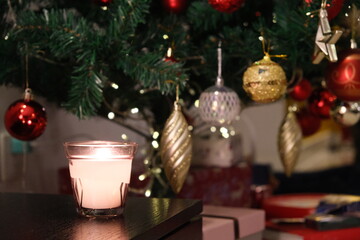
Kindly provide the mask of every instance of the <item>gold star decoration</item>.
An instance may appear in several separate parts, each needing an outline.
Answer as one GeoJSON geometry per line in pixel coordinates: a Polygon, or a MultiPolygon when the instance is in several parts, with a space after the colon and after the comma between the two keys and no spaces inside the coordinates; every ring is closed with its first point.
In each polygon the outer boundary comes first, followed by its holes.
{"type": "Polygon", "coordinates": [[[336,48],[335,44],[340,38],[343,32],[343,31],[339,30],[331,31],[325,7],[322,6],[320,10],[319,17],[319,24],[315,40],[315,49],[312,62],[314,64],[319,64],[325,56],[328,58],[330,62],[335,62],[338,60],[336,48]]]}

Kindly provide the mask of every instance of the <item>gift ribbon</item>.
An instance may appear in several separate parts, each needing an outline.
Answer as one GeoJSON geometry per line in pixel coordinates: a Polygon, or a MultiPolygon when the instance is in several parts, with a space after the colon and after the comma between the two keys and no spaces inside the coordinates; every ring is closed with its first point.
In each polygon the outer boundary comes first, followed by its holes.
{"type": "Polygon", "coordinates": [[[235,240],[240,240],[240,236],[239,225],[238,219],[234,217],[227,216],[213,215],[205,214],[201,214],[202,217],[219,218],[224,219],[228,219],[233,220],[234,230],[234,234],[235,240]]]}

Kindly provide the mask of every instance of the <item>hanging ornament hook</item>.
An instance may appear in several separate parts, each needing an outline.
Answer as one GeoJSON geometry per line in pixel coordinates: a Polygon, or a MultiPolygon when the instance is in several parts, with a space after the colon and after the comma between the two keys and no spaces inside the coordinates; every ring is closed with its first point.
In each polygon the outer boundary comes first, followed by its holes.
{"type": "Polygon", "coordinates": [[[29,88],[29,65],[28,67],[29,63],[28,50],[28,45],[29,44],[25,43],[25,87],[26,89],[29,88]]]}
{"type": "Polygon", "coordinates": [[[29,65],[28,48],[28,44],[29,43],[25,42],[25,89],[24,100],[28,101],[31,100],[32,100],[32,91],[30,87],[29,89],[29,65]]]}
{"type": "Polygon", "coordinates": [[[7,21],[8,21],[12,22],[13,26],[16,26],[17,22],[16,17],[16,15],[13,9],[11,2],[11,0],[7,0],[8,10],[7,14],[6,15],[7,21]]]}
{"type": "Polygon", "coordinates": [[[287,55],[282,54],[274,55],[270,55],[270,53],[269,53],[271,49],[270,41],[267,42],[267,47],[266,45],[266,41],[263,35],[264,34],[262,34],[259,39],[260,39],[260,40],[262,44],[262,49],[265,56],[264,55],[264,59],[270,60],[271,57],[284,58],[288,57],[287,56],[287,55]]]}
{"type": "Polygon", "coordinates": [[[32,100],[32,90],[30,88],[26,88],[25,90],[24,99],[25,101],[29,101],[32,100]]]}
{"type": "Polygon", "coordinates": [[[358,20],[357,14],[357,10],[358,10],[355,4],[352,4],[352,8],[351,21],[351,32],[350,47],[351,49],[355,49],[357,48],[356,35],[356,23],[358,20]]]}
{"type": "Polygon", "coordinates": [[[321,4],[321,8],[326,8],[327,0],[322,0],[321,4]]]}
{"type": "Polygon", "coordinates": [[[287,92],[289,93],[293,91],[296,85],[300,83],[300,82],[303,78],[303,70],[301,68],[296,67],[293,71],[290,80],[287,85],[287,92]]]}
{"type": "Polygon", "coordinates": [[[176,99],[174,103],[174,109],[176,110],[180,110],[179,99],[179,86],[180,85],[176,84],[176,99]]]}
{"type": "Polygon", "coordinates": [[[262,48],[263,52],[266,57],[269,57],[269,54],[270,44],[268,44],[268,49],[266,49],[265,39],[263,35],[263,32],[259,38],[261,42],[262,46],[262,48]]]}
{"type": "Polygon", "coordinates": [[[178,85],[175,81],[171,80],[167,80],[166,83],[175,84],[176,86],[176,94],[174,104],[174,109],[176,110],[180,110],[179,97],[179,83],[178,85]]]}
{"type": "Polygon", "coordinates": [[[176,101],[178,104],[179,100],[179,86],[177,83],[176,88],[176,101]]]}
{"type": "Polygon", "coordinates": [[[217,87],[218,86],[222,86],[224,85],[224,81],[222,77],[222,41],[220,40],[218,44],[217,52],[218,66],[218,74],[216,82],[217,87]]]}

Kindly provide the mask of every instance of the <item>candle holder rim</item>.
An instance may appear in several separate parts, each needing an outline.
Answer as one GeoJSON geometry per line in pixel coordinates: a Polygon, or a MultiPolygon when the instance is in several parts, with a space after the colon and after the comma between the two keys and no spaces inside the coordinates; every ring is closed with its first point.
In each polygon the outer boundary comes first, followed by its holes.
{"type": "Polygon", "coordinates": [[[63,143],[64,146],[67,147],[75,146],[78,147],[108,147],[127,146],[135,146],[135,148],[138,144],[136,142],[130,141],[114,141],[92,140],[90,141],[68,141],[63,143]]]}

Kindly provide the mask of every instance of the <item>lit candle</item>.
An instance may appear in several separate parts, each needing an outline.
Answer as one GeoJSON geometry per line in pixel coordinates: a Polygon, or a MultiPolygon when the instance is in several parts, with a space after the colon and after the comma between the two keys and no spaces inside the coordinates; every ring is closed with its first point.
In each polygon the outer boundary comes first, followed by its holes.
{"type": "Polygon", "coordinates": [[[96,214],[106,215],[106,209],[114,209],[119,208],[121,213],[125,202],[128,186],[130,179],[132,161],[136,147],[136,143],[122,143],[112,142],[94,141],[92,142],[83,142],[65,143],[65,147],[69,161],[69,168],[75,197],[80,209],[80,214],[89,215],[95,210],[96,214]],[[104,210],[102,214],[100,210],[104,210]]]}

